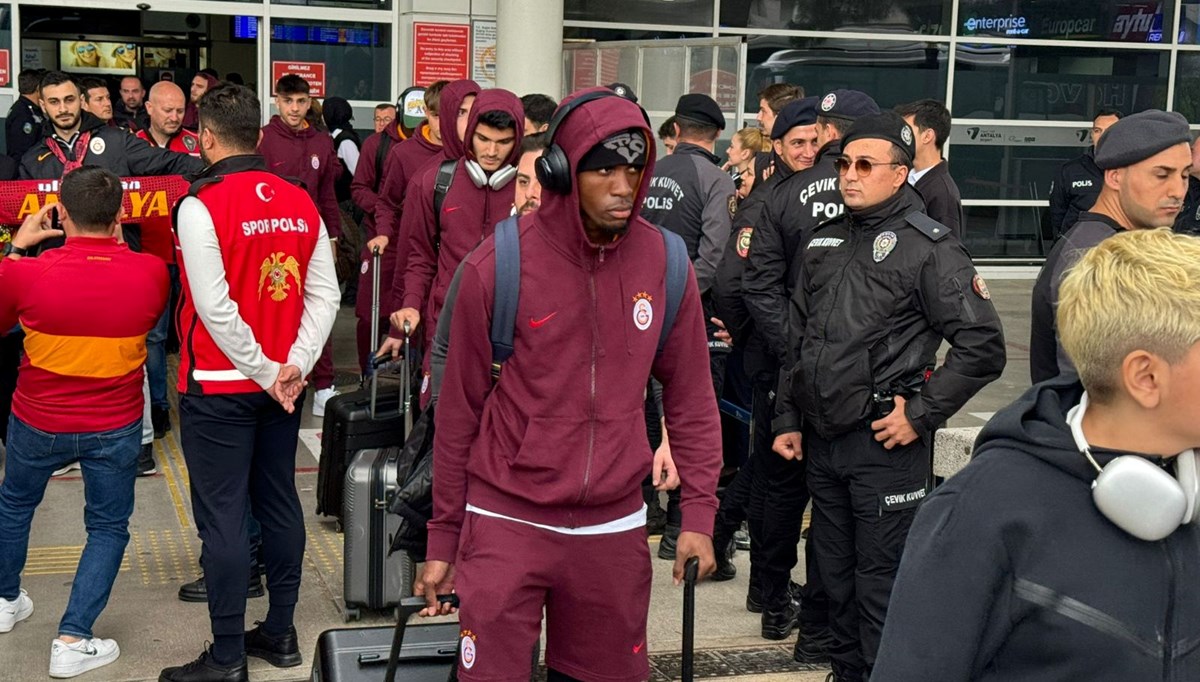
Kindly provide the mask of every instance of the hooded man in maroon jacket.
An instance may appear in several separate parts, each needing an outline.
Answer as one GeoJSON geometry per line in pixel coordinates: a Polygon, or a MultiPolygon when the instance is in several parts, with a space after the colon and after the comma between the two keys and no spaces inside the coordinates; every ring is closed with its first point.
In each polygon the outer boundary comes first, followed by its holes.
{"type": "MultiPolygon", "coordinates": [[[[316,205],[329,233],[329,242],[335,242],[340,235],[341,215],[336,196],[335,183],[342,169],[329,134],[309,125],[306,120],[312,101],[308,82],[296,74],[287,74],[277,81],[275,91],[276,105],[279,111],[263,129],[258,151],[263,157],[269,171],[277,175],[301,181],[316,205]]],[[[313,402],[313,415],[322,418],[326,401],[334,395],[334,374],[330,339],[313,371],[312,382],[316,391],[313,402]]]]}
{"type": "Polygon", "coordinates": [[[386,197],[389,204],[383,215],[390,226],[393,215],[389,191],[402,193],[411,175],[410,166],[414,168],[441,152],[440,119],[438,115],[442,91],[447,81],[437,81],[426,89],[424,95],[426,118],[410,138],[405,139],[400,132],[401,118],[397,118],[385,126],[384,130],[367,138],[362,147],[360,158],[351,186],[354,203],[366,214],[362,227],[367,238],[361,256],[360,278],[357,290],[356,306],[358,355],[361,369],[366,370],[370,352],[371,304],[372,250],[377,247],[381,253],[381,319],[385,329],[391,308],[389,301],[392,277],[395,271],[396,248],[388,248],[394,234],[382,234],[377,228],[377,216],[386,197]],[[389,186],[386,178],[396,173],[405,176],[389,186]]]}
{"type": "MultiPolygon", "coordinates": [[[[402,307],[404,271],[407,265],[407,238],[400,233],[402,208],[408,189],[427,167],[436,166],[444,161],[461,159],[466,153],[465,134],[468,117],[481,88],[472,80],[460,80],[445,84],[438,95],[435,109],[426,127],[390,153],[385,170],[385,180],[376,209],[377,235],[383,238],[385,247],[390,244],[395,254],[391,272],[385,271],[384,284],[388,297],[385,308],[388,314],[402,307]],[[437,146],[432,145],[427,137],[433,139],[437,146]]],[[[391,336],[399,338],[402,332],[393,328],[391,336]]],[[[427,117],[431,113],[427,102],[427,117]]]]}
{"type": "Polygon", "coordinates": [[[700,575],[708,575],[716,566],[710,538],[716,506],[715,490],[721,464],[719,420],[709,371],[705,323],[694,273],[690,269],[678,313],[661,352],[657,351],[666,302],[664,235],[636,213],[653,173],[653,134],[636,104],[599,87],[578,93],[609,93],[570,110],[553,137],[565,157],[568,190],[558,194],[543,180],[542,208],[519,219],[521,267],[513,353],[495,382],[491,374],[490,320],[495,284],[495,244],[489,238],[466,258],[460,278],[436,420],[434,506],[425,568],[417,587],[430,602],[423,616],[452,610],[437,603],[436,595],[456,591],[463,600],[460,680],[518,679],[530,675],[530,650],[538,638],[544,608],[547,628],[546,662],[552,679],[645,680],[649,674],[645,637],[652,571],[644,527],[647,515],[640,484],[653,459],[644,424],[644,389],[651,375],[661,381],[673,455],[683,482],[682,525],[674,571],[677,584],[689,557],[701,558],[700,575]]]}
{"type": "MultiPolygon", "coordinates": [[[[400,344],[397,338],[407,322],[414,331],[423,322],[433,331],[451,279],[461,260],[494,230],[496,224],[510,214],[513,192],[510,182],[515,178],[523,131],[523,108],[517,96],[507,90],[491,89],[479,94],[469,112],[462,137],[466,153],[457,163],[451,183],[442,203],[440,215],[434,215],[434,188],[441,163],[430,162],[410,187],[405,199],[400,228],[405,250],[403,268],[396,273],[404,282],[393,287],[402,286],[402,297],[391,304],[400,308],[391,314],[392,336],[385,344],[386,351],[396,352],[400,344]]],[[[444,155],[451,159],[453,144],[443,117],[444,155]]],[[[428,399],[428,382],[422,381],[422,404],[428,399]]],[[[424,374],[428,376],[428,362],[424,374]]]]}

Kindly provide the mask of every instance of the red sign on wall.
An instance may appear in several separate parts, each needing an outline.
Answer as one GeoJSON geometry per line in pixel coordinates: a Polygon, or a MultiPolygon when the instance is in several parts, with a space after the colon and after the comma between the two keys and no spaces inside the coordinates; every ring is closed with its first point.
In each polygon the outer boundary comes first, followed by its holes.
{"type": "Polygon", "coordinates": [[[438,80],[458,80],[468,78],[470,59],[470,26],[465,24],[413,23],[414,47],[413,70],[413,84],[419,86],[427,86],[438,80]]]}
{"type": "Polygon", "coordinates": [[[272,61],[272,83],[276,82],[285,75],[295,74],[307,81],[310,87],[310,96],[317,98],[324,98],[326,94],[326,68],[324,63],[305,62],[272,61]]]}
{"type": "Polygon", "coordinates": [[[10,84],[10,50],[6,49],[0,49],[0,87],[7,86],[10,84]]]}

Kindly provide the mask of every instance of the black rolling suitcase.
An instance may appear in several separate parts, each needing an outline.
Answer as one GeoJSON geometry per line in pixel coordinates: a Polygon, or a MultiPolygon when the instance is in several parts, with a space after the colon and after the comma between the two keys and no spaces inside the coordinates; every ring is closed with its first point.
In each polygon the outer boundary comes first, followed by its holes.
{"type": "Polygon", "coordinates": [[[390,682],[397,679],[403,682],[447,682],[456,671],[460,630],[458,622],[414,625],[406,624],[409,618],[426,606],[424,597],[409,597],[400,601],[398,608],[399,618],[396,625],[353,629],[336,629],[323,632],[317,640],[311,678],[312,682],[390,682]]]}
{"type": "MultiPolygon", "coordinates": [[[[347,469],[357,452],[368,449],[401,446],[411,426],[412,417],[409,402],[401,397],[406,393],[389,391],[378,397],[378,373],[373,371],[368,386],[354,392],[335,396],[328,401],[323,423],[317,489],[317,514],[336,516],[344,527],[343,506],[344,484],[347,469]]],[[[372,347],[377,350],[380,297],[380,253],[375,253],[373,258],[372,347]]],[[[406,357],[405,374],[408,361],[406,357]]]]}

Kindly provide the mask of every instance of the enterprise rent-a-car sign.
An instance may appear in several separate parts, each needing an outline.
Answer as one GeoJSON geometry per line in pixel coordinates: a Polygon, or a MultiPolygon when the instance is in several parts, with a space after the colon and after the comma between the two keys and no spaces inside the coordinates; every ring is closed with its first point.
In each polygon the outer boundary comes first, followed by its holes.
{"type": "Polygon", "coordinates": [[[1110,0],[1092,0],[1088,2],[1060,3],[1011,2],[999,3],[986,0],[963,0],[961,7],[962,36],[1002,36],[1047,39],[1101,40],[1123,42],[1154,43],[1162,42],[1164,21],[1172,9],[1163,2],[1117,2],[1110,0]]]}

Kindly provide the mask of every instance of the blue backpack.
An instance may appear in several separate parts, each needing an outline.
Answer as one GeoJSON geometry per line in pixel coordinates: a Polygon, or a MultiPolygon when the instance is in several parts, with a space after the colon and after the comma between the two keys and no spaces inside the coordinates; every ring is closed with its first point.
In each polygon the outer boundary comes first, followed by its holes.
{"type": "MultiPolygon", "coordinates": [[[[517,216],[512,216],[498,224],[495,231],[495,286],[490,337],[492,349],[492,376],[494,381],[499,379],[502,366],[513,355],[513,341],[519,297],[520,277],[520,250],[517,216]]],[[[666,307],[656,351],[661,353],[676,318],[687,281],[689,261],[685,243],[680,236],[659,226],[666,249],[666,307]]]]}

